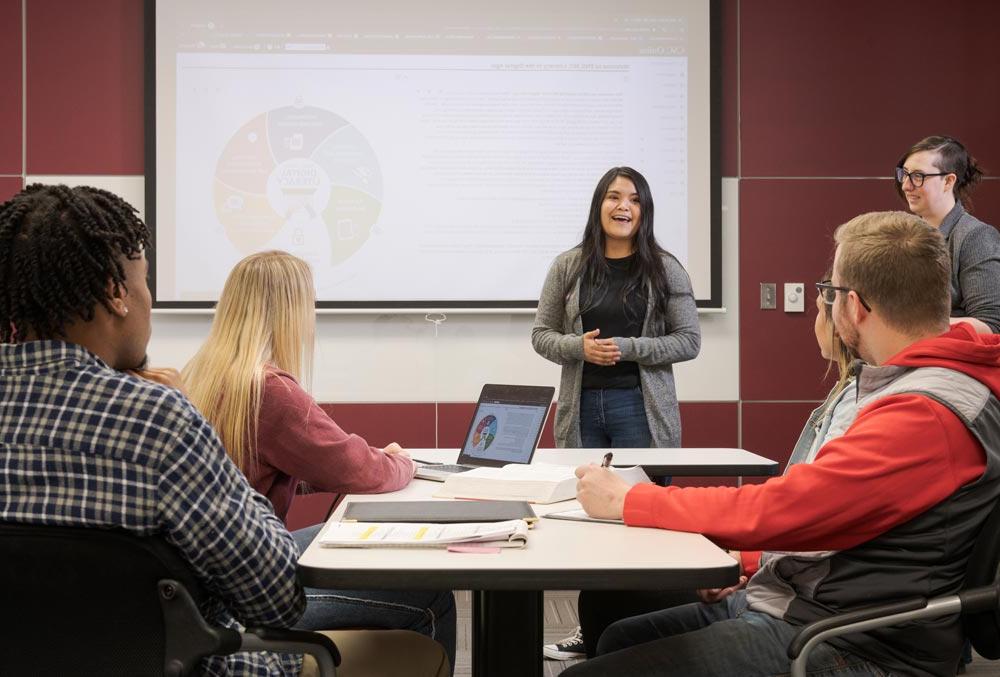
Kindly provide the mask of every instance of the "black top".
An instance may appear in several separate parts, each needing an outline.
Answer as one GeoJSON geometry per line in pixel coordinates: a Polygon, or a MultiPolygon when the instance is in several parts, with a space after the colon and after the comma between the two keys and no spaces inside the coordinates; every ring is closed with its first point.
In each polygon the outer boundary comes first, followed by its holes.
{"type": "MultiPolygon", "coordinates": [[[[587,332],[600,328],[600,339],[618,337],[638,337],[642,335],[642,328],[646,313],[647,292],[644,286],[634,290],[627,299],[628,313],[623,302],[623,293],[633,266],[638,258],[636,253],[620,259],[606,259],[610,267],[609,276],[602,294],[600,289],[593,293],[586,278],[581,281],[581,300],[583,331],[587,332]]],[[[612,366],[600,366],[585,361],[582,378],[582,388],[587,389],[623,389],[639,387],[638,363],[630,361],[622,361],[612,366]]]]}

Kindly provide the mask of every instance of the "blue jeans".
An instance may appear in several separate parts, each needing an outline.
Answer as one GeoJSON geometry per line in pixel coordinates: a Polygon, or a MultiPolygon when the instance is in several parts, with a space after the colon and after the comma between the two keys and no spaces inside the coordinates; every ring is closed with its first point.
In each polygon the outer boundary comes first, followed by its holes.
{"type": "MultiPolygon", "coordinates": [[[[411,630],[423,634],[440,643],[446,651],[453,672],[455,664],[456,638],[456,614],[454,597],[452,591],[336,590],[305,588],[307,609],[295,628],[303,630],[328,630],[362,628],[411,630]]],[[[300,553],[304,552],[323,525],[319,524],[292,532],[300,553]]]]}
{"type": "MultiPolygon", "coordinates": [[[[646,416],[643,396],[640,387],[629,389],[583,389],[581,393],[580,414],[580,421],[582,448],[647,448],[653,444],[646,416]]],[[[662,486],[671,484],[672,476],[653,477],[654,482],[662,486]]]]}
{"type": "Polygon", "coordinates": [[[640,387],[629,389],[582,389],[580,401],[580,427],[582,448],[646,448],[651,446],[652,440],[646,416],[644,402],[640,387]]]}
{"type": "MultiPolygon", "coordinates": [[[[738,591],[719,603],[710,605],[695,603],[625,619],[610,626],[599,639],[597,657],[572,667],[562,673],[562,677],[595,677],[627,675],[634,677],[681,675],[688,677],[769,677],[788,674],[791,665],[786,653],[790,641],[799,628],[779,619],[747,609],[745,591],[738,591]]],[[[863,659],[823,643],[811,653],[808,668],[809,674],[827,677],[888,677],[889,673],[863,659]]]]}

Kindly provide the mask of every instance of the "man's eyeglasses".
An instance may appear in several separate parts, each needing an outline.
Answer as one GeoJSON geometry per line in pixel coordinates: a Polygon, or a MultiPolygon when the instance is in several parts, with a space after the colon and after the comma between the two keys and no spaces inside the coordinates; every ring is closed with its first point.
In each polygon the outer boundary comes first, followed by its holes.
{"type": "Polygon", "coordinates": [[[903,184],[908,177],[912,185],[917,188],[922,186],[926,177],[945,176],[953,172],[926,173],[918,171],[909,172],[904,167],[896,167],[895,173],[896,179],[899,184],[903,184]]]}
{"type": "Polygon", "coordinates": [[[871,313],[871,308],[857,291],[844,287],[832,285],[830,280],[823,280],[825,281],[814,283],[825,304],[829,305],[833,305],[838,291],[846,293],[854,291],[857,296],[859,301],[866,310],[871,313]]]}

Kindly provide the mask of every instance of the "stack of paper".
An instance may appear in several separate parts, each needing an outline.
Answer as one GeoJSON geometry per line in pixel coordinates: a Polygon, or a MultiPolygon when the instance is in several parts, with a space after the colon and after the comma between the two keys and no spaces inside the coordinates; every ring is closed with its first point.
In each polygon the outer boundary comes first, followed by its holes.
{"type": "Polygon", "coordinates": [[[510,520],[496,523],[459,523],[447,524],[332,522],[327,524],[318,537],[320,547],[442,547],[456,543],[486,543],[500,547],[525,547],[529,528],[526,520],[510,520]]]}

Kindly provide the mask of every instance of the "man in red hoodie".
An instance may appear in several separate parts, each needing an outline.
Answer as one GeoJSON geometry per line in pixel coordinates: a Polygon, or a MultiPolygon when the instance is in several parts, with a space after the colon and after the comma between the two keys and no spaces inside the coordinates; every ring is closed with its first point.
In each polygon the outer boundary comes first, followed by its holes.
{"type": "MultiPolygon", "coordinates": [[[[746,588],[712,604],[693,604],[620,621],[603,633],[596,658],[562,673],[567,677],[606,675],[776,675],[788,673],[787,645],[799,626],[853,607],[911,597],[951,594],[960,590],[972,544],[1000,493],[1000,337],[978,335],[967,323],[949,329],[950,257],[940,233],[912,214],[892,212],[861,215],[837,229],[832,283],[820,286],[841,338],[867,362],[858,377],[858,416],[845,434],[825,444],[813,463],[793,466],[782,478],[739,488],[628,487],[611,472],[591,465],[578,468],[578,498],[591,516],[624,519],[628,525],[701,532],[721,546],[743,551],[741,562],[750,580],[746,588]]],[[[954,675],[963,642],[959,619],[952,617],[841,637],[821,646],[810,659],[809,672],[840,676],[897,674],[930,677],[954,675]]]]}

